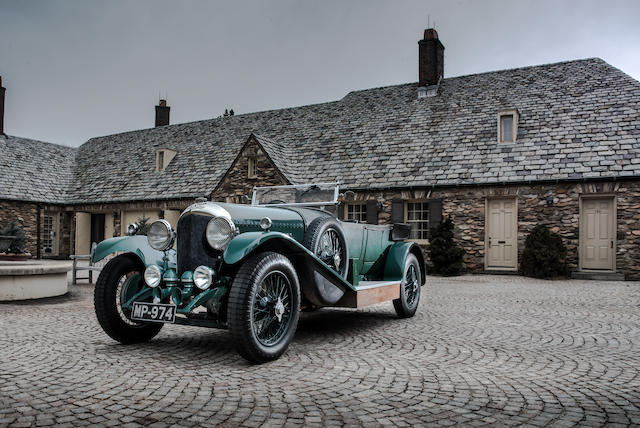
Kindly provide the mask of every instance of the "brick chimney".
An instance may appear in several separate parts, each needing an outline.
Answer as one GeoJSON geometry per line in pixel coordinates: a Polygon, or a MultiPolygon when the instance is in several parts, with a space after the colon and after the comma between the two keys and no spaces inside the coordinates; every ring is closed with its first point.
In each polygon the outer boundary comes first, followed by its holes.
{"type": "Polygon", "coordinates": [[[6,90],[7,89],[2,86],[2,79],[0,75],[0,135],[7,135],[5,134],[4,133],[4,114],[5,94],[6,90]]]}
{"type": "Polygon", "coordinates": [[[419,87],[425,87],[437,84],[444,73],[444,47],[438,38],[438,34],[435,29],[426,29],[424,32],[424,39],[418,41],[419,49],[419,87]]]}
{"type": "Polygon", "coordinates": [[[164,126],[169,125],[169,118],[170,108],[167,104],[165,99],[161,99],[159,102],[159,105],[155,106],[155,127],[164,126]]]}

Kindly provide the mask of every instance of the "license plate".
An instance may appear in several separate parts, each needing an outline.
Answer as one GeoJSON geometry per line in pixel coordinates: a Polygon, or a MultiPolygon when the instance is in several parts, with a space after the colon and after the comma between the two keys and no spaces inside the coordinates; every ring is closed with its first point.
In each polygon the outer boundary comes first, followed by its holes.
{"type": "Polygon", "coordinates": [[[156,322],[171,323],[175,323],[176,305],[170,304],[144,303],[140,302],[134,302],[131,315],[131,319],[135,320],[156,322]]]}

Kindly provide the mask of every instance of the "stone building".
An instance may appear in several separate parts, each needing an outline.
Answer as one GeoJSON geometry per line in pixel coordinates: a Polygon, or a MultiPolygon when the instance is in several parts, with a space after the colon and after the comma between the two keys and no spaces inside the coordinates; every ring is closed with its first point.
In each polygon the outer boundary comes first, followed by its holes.
{"type": "Polygon", "coordinates": [[[164,218],[175,224],[180,211],[201,195],[219,201],[246,203],[254,185],[339,181],[344,196],[338,214],[347,219],[373,223],[404,222],[412,224],[412,238],[425,245],[429,228],[447,214],[454,219],[456,238],[466,251],[465,264],[469,271],[517,271],[526,236],[536,224],[543,223],[561,235],[568,249],[570,268],[578,274],[594,272],[640,280],[640,83],[600,59],[587,59],[450,78],[444,78],[444,48],[435,30],[426,30],[418,48],[419,82],[352,92],[335,102],[217,118],[169,126],[169,107],[163,102],[156,109],[156,127],[91,139],[75,150],[8,136],[0,140],[0,220],[21,215],[41,256],[67,257],[70,252],[88,253],[90,242],[124,234],[127,224],[141,217],[164,218]],[[57,240],[51,251],[45,249],[45,234],[57,240]],[[17,174],[15,165],[28,172],[17,174]]]}

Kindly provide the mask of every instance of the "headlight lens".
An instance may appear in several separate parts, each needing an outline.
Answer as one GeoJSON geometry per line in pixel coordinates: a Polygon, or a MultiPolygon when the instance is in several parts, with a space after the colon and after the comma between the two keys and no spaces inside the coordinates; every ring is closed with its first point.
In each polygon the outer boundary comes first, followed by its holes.
{"type": "Polygon", "coordinates": [[[215,271],[208,267],[204,266],[199,266],[194,270],[193,277],[193,281],[196,286],[197,287],[202,290],[205,290],[210,287],[215,277],[215,271]]]}
{"type": "Polygon", "coordinates": [[[139,228],[137,224],[133,223],[131,224],[129,224],[127,228],[127,234],[130,236],[132,236],[136,234],[139,228]]]}
{"type": "Polygon", "coordinates": [[[144,275],[144,279],[147,285],[152,288],[157,287],[160,283],[162,276],[162,272],[160,268],[156,265],[149,265],[145,270],[144,275]]]}
{"type": "Polygon", "coordinates": [[[210,220],[206,228],[206,237],[207,241],[211,247],[217,250],[223,250],[229,242],[233,236],[234,230],[233,224],[230,221],[223,217],[216,217],[210,220]]]}
{"type": "Polygon", "coordinates": [[[174,233],[168,221],[164,220],[158,220],[152,223],[148,231],[147,237],[149,245],[156,250],[163,251],[169,248],[173,245],[174,233]]]}

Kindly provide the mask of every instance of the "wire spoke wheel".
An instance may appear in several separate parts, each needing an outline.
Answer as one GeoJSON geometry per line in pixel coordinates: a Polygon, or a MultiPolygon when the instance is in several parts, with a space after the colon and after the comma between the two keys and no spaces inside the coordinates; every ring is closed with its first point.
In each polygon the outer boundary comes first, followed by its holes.
{"type": "Polygon", "coordinates": [[[405,263],[404,274],[401,284],[401,297],[393,301],[394,307],[398,316],[402,318],[412,317],[415,313],[418,307],[423,280],[419,262],[417,258],[414,254],[409,254],[406,259],[405,263]]]}
{"type": "Polygon", "coordinates": [[[130,310],[123,308],[124,304],[137,295],[144,286],[140,264],[134,259],[127,255],[120,255],[109,261],[102,270],[98,278],[94,291],[94,307],[99,324],[107,335],[121,343],[126,344],[146,342],[158,334],[162,327],[162,323],[133,322],[130,318],[130,310]]]}
{"type": "Polygon", "coordinates": [[[320,238],[315,252],[316,256],[322,260],[326,264],[339,273],[342,272],[346,261],[344,255],[345,252],[342,245],[338,232],[332,228],[327,228],[322,234],[320,238]]]}
{"type": "Polygon", "coordinates": [[[280,271],[272,271],[266,275],[258,287],[254,299],[252,307],[252,325],[255,336],[260,343],[266,346],[271,346],[279,342],[287,334],[292,317],[292,297],[293,291],[291,283],[286,275],[280,271]]]}
{"type": "Polygon", "coordinates": [[[404,291],[406,298],[407,305],[412,308],[417,304],[418,290],[419,285],[418,276],[415,266],[412,263],[407,271],[405,279],[404,287],[404,291]]]}
{"type": "Polygon", "coordinates": [[[117,283],[115,297],[116,302],[115,302],[117,311],[122,321],[131,326],[140,326],[142,323],[131,321],[130,316],[131,310],[122,308],[124,304],[139,291],[140,287],[139,282],[141,278],[140,272],[134,271],[130,271],[120,277],[117,283]]]}

